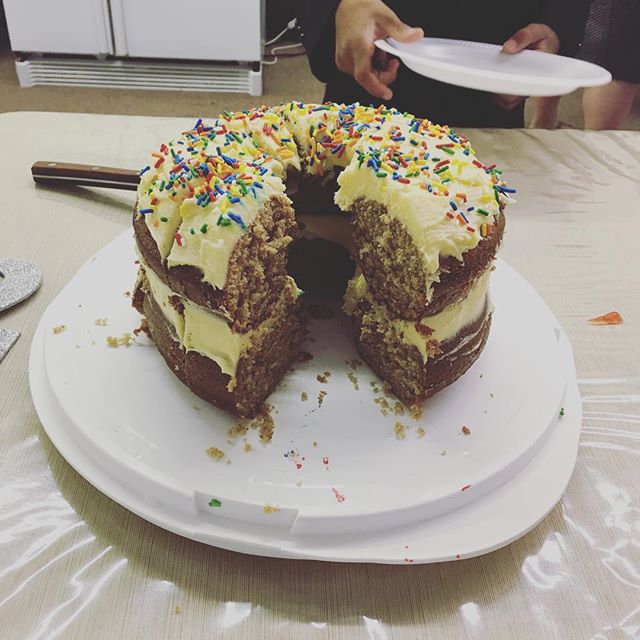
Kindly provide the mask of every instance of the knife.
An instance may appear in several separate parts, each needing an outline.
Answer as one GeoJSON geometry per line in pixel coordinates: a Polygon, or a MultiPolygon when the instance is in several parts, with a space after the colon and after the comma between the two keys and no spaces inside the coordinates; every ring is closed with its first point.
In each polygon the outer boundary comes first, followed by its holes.
{"type": "Polygon", "coordinates": [[[68,163],[53,161],[38,161],[32,165],[31,172],[35,183],[51,186],[56,185],[73,185],[101,187],[136,191],[140,180],[139,171],[120,168],[107,167],[95,165],[68,163]]]}

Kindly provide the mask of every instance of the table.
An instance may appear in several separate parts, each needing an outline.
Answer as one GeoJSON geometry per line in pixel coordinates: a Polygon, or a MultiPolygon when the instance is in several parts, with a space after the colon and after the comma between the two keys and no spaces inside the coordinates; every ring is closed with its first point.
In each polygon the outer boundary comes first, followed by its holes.
{"type": "Polygon", "coordinates": [[[562,501],[540,525],[518,542],[481,558],[427,566],[346,565],[258,558],[211,548],[164,531],[138,518],[95,490],[60,457],[42,429],[30,399],[27,368],[30,341],[41,313],[79,266],[129,225],[134,193],[73,188],[58,191],[34,186],[28,169],[34,160],[61,160],[137,168],[144,164],[146,152],[192,123],[183,119],[44,113],[0,114],[2,194],[0,256],[32,259],[43,270],[43,286],[33,298],[2,315],[1,325],[21,330],[22,336],[0,368],[0,638],[307,638],[354,639],[455,638],[622,638],[640,636],[640,429],[640,254],[638,243],[640,188],[640,132],[467,131],[482,159],[497,161],[518,191],[519,204],[509,211],[508,229],[501,255],[532,283],[555,312],[573,344],[583,400],[584,418],[577,468],[562,501]],[[620,311],[626,322],[617,326],[591,326],[586,320],[612,310],[620,311]]]}

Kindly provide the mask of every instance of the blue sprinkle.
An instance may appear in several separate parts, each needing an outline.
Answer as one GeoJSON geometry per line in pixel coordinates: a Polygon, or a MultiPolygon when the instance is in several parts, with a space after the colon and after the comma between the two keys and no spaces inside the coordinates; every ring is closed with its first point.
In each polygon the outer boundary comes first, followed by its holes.
{"type": "Polygon", "coordinates": [[[450,205],[453,210],[453,211],[457,211],[458,209],[457,205],[452,201],[450,201],[450,205]]]}
{"type": "Polygon", "coordinates": [[[238,203],[240,202],[240,198],[236,196],[232,196],[234,197],[229,197],[229,201],[234,204],[238,203]]]}
{"type": "Polygon", "coordinates": [[[197,131],[198,127],[202,124],[202,118],[198,119],[194,127],[194,129],[196,129],[197,131]]]}
{"type": "Polygon", "coordinates": [[[427,188],[427,189],[430,194],[433,190],[432,186],[429,184],[428,183],[427,188]]]}
{"type": "Polygon", "coordinates": [[[259,189],[263,189],[263,185],[261,183],[253,181],[253,186],[259,188],[259,189]]]}
{"type": "Polygon", "coordinates": [[[139,173],[140,176],[144,175],[146,172],[150,170],[150,166],[146,166],[146,167],[142,169],[139,173]]]}
{"type": "Polygon", "coordinates": [[[140,214],[145,215],[151,213],[153,213],[154,210],[151,208],[146,208],[144,209],[140,209],[139,212],[140,214]]]}
{"type": "Polygon", "coordinates": [[[246,229],[246,226],[242,219],[239,215],[232,213],[228,212],[226,215],[232,220],[238,224],[239,224],[242,229],[246,229]]]}

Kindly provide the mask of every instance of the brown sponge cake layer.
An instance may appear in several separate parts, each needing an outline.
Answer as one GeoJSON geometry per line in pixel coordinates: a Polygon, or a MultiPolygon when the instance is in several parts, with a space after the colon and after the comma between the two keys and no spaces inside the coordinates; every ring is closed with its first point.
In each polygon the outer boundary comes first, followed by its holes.
{"type": "Polygon", "coordinates": [[[291,365],[300,356],[300,346],[304,337],[305,330],[300,304],[288,305],[280,303],[275,311],[277,319],[268,332],[258,337],[255,343],[243,353],[238,363],[235,378],[223,373],[219,365],[210,358],[195,351],[186,351],[180,342],[173,327],[150,292],[142,284],[134,291],[133,302],[136,309],[146,317],[150,335],[171,371],[188,387],[201,398],[219,407],[244,417],[252,417],[257,414],[266,398],[271,394],[291,365]]]}
{"type": "Polygon", "coordinates": [[[431,345],[432,354],[425,363],[419,350],[414,346],[402,341],[400,336],[388,322],[382,321],[378,315],[368,313],[371,306],[363,299],[353,314],[354,326],[354,335],[359,352],[363,359],[382,380],[388,383],[393,391],[404,403],[411,405],[422,402],[458,379],[478,358],[484,347],[490,331],[491,319],[491,305],[486,302],[484,312],[476,320],[468,325],[453,337],[440,343],[436,341],[431,345]]]}
{"type": "Polygon", "coordinates": [[[468,291],[491,263],[503,236],[505,225],[505,217],[501,212],[494,226],[490,227],[490,233],[475,248],[464,253],[464,260],[460,261],[453,257],[440,258],[440,281],[434,284],[430,301],[427,295],[427,283],[422,259],[408,232],[398,220],[392,219],[387,223],[380,220],[387,215],[387,207],[375,201],[359,199],[352,206],[354,235],[357,258],[368,283],[369,289],[378,303],[386,306],[392,317],[415,320],[438,313],[445,307],[465,297],[468,291]]]}
{"type": "Polygon", "coordinates": [[[229,262],[227,279],[224,289],[219,290],[203,280],[201,271],[194,266],[176,266],[168,268],[161,258],[157,245],[150,232],[142,215],[134,213],[133,224],[138,247],[145,261],[166,284],[177,293],[206,308],[214,310],[228,318],[234,330],[238,332],[245,332],[261,323],[269,314],[287,282],[287,247],[297,235],[297,225],[294,212],[286,197],[274,196],[265,202],[254,221],[235,245],[229,262]]]}

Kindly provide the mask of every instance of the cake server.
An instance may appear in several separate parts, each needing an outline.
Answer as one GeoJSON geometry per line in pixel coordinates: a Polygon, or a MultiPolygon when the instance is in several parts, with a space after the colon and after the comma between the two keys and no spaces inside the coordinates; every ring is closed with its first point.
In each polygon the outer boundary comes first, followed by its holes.
{"type": "MultiPolygon", "coordinates": [[[[0,313],[28,298],[40,287],[42,280],[41,271],[32,263],[24,260],[10,259],[0,259],[0,275],[3,279],[0,283],[0,313]]],[[[0,363],[18,339],[20,333],[16,330],[0,328],[0,363]]]]}

